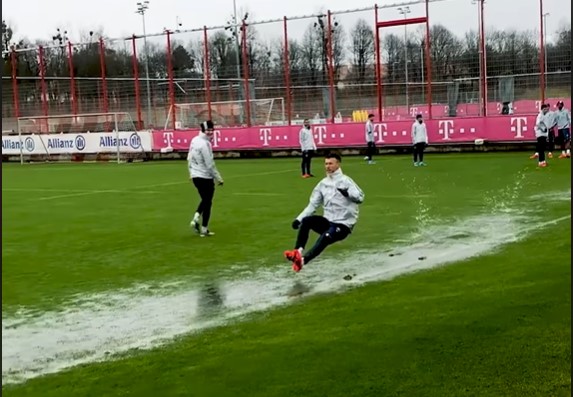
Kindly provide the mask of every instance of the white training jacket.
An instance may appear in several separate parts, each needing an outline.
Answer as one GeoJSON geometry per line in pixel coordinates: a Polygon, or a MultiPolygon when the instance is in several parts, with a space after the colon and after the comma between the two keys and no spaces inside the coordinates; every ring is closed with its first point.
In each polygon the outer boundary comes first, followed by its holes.
{"type": "Polygon", "coordinates": [[[425,123],[420,123],[417,121],[415,121],[412,126],[411,135],[413,144],[422,143],[428,143],[427,129],[425,123]]]}
{"type": "Polygon", "coordinates": [[[300,130],[299,135],[299,142],[301,147],[301,151],[312,151],[310,150],[316,151],[317,148],[314,139],[312,132],[312,129],[308,129],[304,127],[300,130]]]}
{"type": "Polygon", "coordinates": [[[536,138],[543,137],[548,137],[548,131],[553,125],[553,116],[550,111],[546,113],[540,112],[536,119],[536,123],[534,128],[535,130],[535,134],[536,138]]]}
{"type": "Polygon", "coordinates": [[[558,129],[562,129],[569,128],[571,124],[571,117],[569,111],[564,108],[555,112],[555,116],[558,129]]]}
{"type": "Polygon", "coordinates": [[[365,125],[365,139],[367,143],[372,142],[374,142],[374,123],[369,120],[368,120],[365,125]]]}
{"type": "Polygon", "coordinates": [[[197,178],[214,179],[219,183],[223,181],[222,177],[217,169],[213,158],[213,154],[210,139],[205,133],[201,132],[196,136],[191,141],[187,158],[189,171],[191,178],[197,178]]]}
{"type": "Polygon", "coordinates": [[[352,229],[358,220],[359,214],[358,206],[363,202],[365,196],[363,192],[355,182],[349,177],[343,174],[341,169],[338,170],[322,179],[316,186],[312,192],[308,206],[304,209],[296,219],[300,221],[304,218],[314,214],[317,209],[322,205],[323,209],[323,216],[330,222],[344,225],[352,229]],[[343,196],[337,189],[348,189],[348,197],[343,196]]]}

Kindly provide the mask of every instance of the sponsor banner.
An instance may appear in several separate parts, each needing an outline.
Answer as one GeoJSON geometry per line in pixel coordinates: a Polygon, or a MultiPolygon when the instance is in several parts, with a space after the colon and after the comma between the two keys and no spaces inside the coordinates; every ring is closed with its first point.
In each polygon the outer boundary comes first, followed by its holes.
{"type": "MultiPolygon", "coordinates": [[[[521,141],[535,141],[534,130],[536,115],[528,116],[499,116],[484,118],[464,118],[431,120],[426,121],[430,144],[472,143],[477,139],[494,142],[521,141]]],[[[299,140],[300,126],[261,126],[248,128],[223,128],[214,131],[213,146],[214,151],[243,150],[300,149],[299,140]]],[[[365,123],[341,123],[333,124],[311,125],[318,148],[350,147],[365,146],[365,123]]],[[[374,122],[376,145],[411,145],[411,129],[413,120],[404,121],[374,122]]],[[[178,151],[187,151],[192,138],[198,134],[198,130],[158,130],[153,132],[153,150],[158,151],[168,148],[178,151]]]]}
{"type": "MultiPolygon", "coordinates": [[[[417,114],[421,114],[425,117],[428,117],[428,113],[429,108],[427,104],[414,104],[409,107],[403,106],[384,106],[383,110],[384,120],[402,120],[409,119],[417,114]]],[[[537,100],[518,100],[511,103],[512,116],[538,114],[541,105],[541,101],[537,100]]],[[[459,103],[456,108],[457,117],[478,117],[480,113],[480,103],[459,103]]],[[[444,104],[432,104],[432,116],[438,118],[448,118],[449,114],[449,106],[444,104]]],[[[503,104],[498,102],[488,102],[487,109],[489,117],[501,115],[503,104]]],[[[563,101],[565,108],[571,109],[571,98],[548,98],[545,102],[551,106],[551,110],[556,110],[556,105],[558,101],[563,101]]],[[[366,113],[370,113],[378,115],[377,109],[365,109],[366,113]]]]}
{"type": "Polygon", "coordinates": [[[62,134],[42,134],[2,136],[2,155],[18,155],[22,152],[25,155],[80,154],[107,153],[116,153],[119,146],[120,153],[150,152],[152,148],[151,131],[136,132],[130,131],[123,131],[125,132],[62,134]]]}

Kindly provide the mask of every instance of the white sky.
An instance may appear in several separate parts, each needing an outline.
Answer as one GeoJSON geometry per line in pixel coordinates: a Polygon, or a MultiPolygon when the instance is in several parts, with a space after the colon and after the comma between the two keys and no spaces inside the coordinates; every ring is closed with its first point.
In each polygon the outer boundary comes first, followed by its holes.
{"type": "MultiPolygon", "coordinates": [[[[72,42],[80,42],[80,32],[101,31],[108,37],[124,37],[142,33],[142,17],[135,13],[137,0],[98,0],[94,2],[83,0],[2,0],[3,18],[14,27],[15,39],[26,37],[31,40],[41,39],[48,40],[55,34],[58,27],[69,32],[68,36],[72,42]]],[[[233,12],[233,0],[151,0],[146,15],[147,33],[159,33],[165,28],[176,30],[178,18],[182,25],[182,29],[200,28],[204,25],[211,26],[223,25],[230,19],[233,12]]],[[[248,10],[250,20],[262,20],[313,14],[323,10],[339,11],[351,8],[373,7],[375,0],[281,0],[236,0],[239,15],[248,10]]],[[[486,0],[486,28],[493,27],[500,29],[539,30],[539,0],[486,0]]],[[[430,23],[441,23],[458,35],[477,27],[477,5],[471,0],[444,0],[430,5],[430,23]]],[[[547,31],[550,41],[553,32],[563,25],[571,26],[571,2],[567,0],[544,0],[544,11],[550,13],[547,19],[547,31]]],[[[337,17],[343,26],[353,25],[359,17],[374,22],[374,11],[341,15],[337,17]]],[[[256,28],[267,38],[274,36],[280,38],[282,34],[282,24],[275,24],[256,28]]],[[[313,20],[308,19],[303,22],[293,22],[289,24],[289,35],[296,39],[313,20]]],[[[380,20],[397,19],[402,17],[395,8],[387,8],[380,11],[380,20]]],[[[424,9],[422,5],[410,6],[410,17],[423,16],[424,9]]],[[[393,5],[401,0],[378,0],[379,6],[393,5]]],[[[185,40],[193,35],[174,37],[185,40]]]]}

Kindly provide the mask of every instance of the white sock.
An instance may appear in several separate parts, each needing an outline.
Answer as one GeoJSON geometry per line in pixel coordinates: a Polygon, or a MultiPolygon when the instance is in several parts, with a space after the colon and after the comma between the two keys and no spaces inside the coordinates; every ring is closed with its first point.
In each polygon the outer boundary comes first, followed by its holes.
{"type": "Polygon", "coordinates": [[[208,231],[207,227],[202,226],[201,228],[201,232],[203,233],[207,233],[208,231]]]}
{"type": "Polygon", "coordinates": [[[301,248],[298,248],[298,250],[302,256],[304,250],[301,246],[301,248]]]}
{"type": "Polygon", "coordinates": [[[193,220],[194,222],[198,222],[200,218],[200,214],[196,212],[194,215],[193,220]]]}
{"type": "Polygon", "coordinates": [[[570,154],[570,149],[567,149],[566,153],[567,151],[567,154],[570,154]]]}

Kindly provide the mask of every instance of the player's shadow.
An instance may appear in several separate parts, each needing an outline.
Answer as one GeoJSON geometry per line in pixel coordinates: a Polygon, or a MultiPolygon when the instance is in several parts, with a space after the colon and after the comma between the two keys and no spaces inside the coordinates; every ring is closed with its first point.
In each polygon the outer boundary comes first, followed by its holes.
{"type": "Polygon", "coordinates": [[[222,290],[217,282],[209,282],[202,285],[199,291],[198,303],[199,315],[201,317],[210,317],[217,314],[224,306],[225,297],[222,290]]]}
{"type": "Polygon", "coordinates": [[[289,289],[287,292],[287,296],[292,298],[301,296],[311,291],[311,287],[310,286],[305,284],[299,280],[297,280],[289,289]]]}

